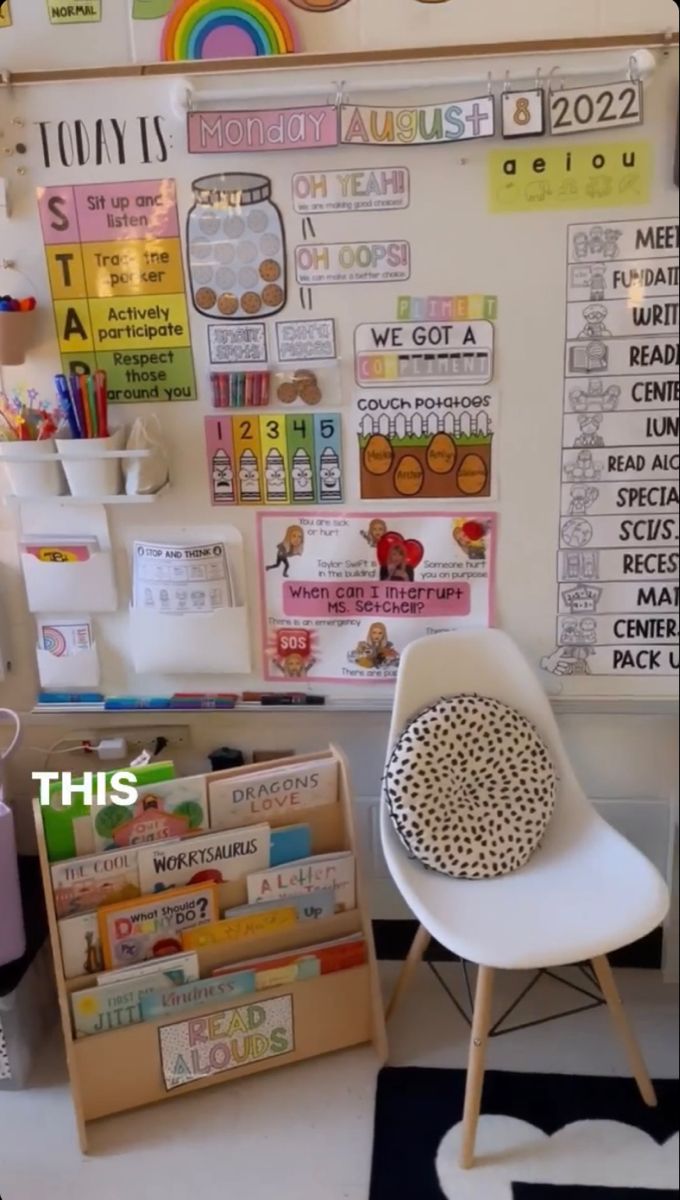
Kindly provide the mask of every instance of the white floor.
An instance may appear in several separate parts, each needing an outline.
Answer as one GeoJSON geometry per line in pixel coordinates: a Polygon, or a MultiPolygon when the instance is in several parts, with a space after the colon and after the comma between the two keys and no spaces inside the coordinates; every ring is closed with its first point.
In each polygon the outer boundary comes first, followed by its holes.
{"type": "MultiPolygon", "coordinates": [[[[29,1089],[18,1093],[0,1092],[0,1195],[3,1200],[139,1200],[182,1200],[213,1194],[258,1200],[367,1200],[377,1063],[370,1049],[351,1051],[214,1089],[155,1108],[111,1119],[94,1127],[92,1156],[84,1160],[77,1151],[60,1041],[55,1031],[29,1089]]],[[[625,1074],[625,1066],[602,1009],[493,1041],[489,1067],[525,1071],[625,1074]]],[[[429,970],[424,967],[390,1027],[391,1065],[463,1066],[466,1053],[467,1029],[429,970]]],[[[654,1076],[676,1076],[678,1068],[677,991],[644,972],[620,972],[619,981],[654,1076]]],[[[571,1006],[573,993],[555,992],[548,983],[520,1019],[528,1019],[571,1006]]],[[[525,977],[505,977],[500,1001],[515,994],[525,977]]],[[[394,979],[398,964],[383,964],[386,989],[394,979]]],[[[460,979],[459,968],[442,968],[448,982],[460,979]]]]}

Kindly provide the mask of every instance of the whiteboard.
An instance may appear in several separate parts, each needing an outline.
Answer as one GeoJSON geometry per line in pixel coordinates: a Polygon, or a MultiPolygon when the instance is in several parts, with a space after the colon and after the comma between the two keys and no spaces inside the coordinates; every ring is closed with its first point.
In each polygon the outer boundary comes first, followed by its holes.
{"type": "MultiPolygon", "coordinates": [[[[555,647],[557,603],[556,558],[558,541],[568,225],[591,219],[588,210],[503,214],[489,213],[487,175],[489,154],[504,147],[498,138],[450,145],[389,148],[350,146],[275,154],[228,155],[228,169],[266,173],[284,213],[290,244],[302,242],[302,217],[291,208],[293,174],[362,166],[408,167],[412,179],[410,206],[393,212],[331,213],[313,219],[323,243],[401,238],[412,246],[409,282],[315,287],[313,316],[335,318],[342,375],[346,509],[374,511],[377,502],[361,501],[353,416],[355,329],[364,324],[394,321],[398,295],[496,295],[494,383],[500,395],[500,425],[496,438],[498,493],[496,499],[467,505],[417,500],[384,504],[386,511],[473,508],[499,513],[496,616],[536,665],[555,647]]],[[[20,118],[29,147],[23,176],[11,176],[11,255],[34,286],[41,305],[39,344],[26,367],[5,370],[7,386],[30,379],[31,385],[49,390],[57,361],[51,305],[35,197],[36,187],[120,180],[174,178],[182,219],[192,205],[192,180],[224,166],[219,156],[187,155],[184,117],[178,106],[175,80],[149,79],[37,86],[0,93],[3,127],[20,118]],[[85,113],[127,124],[125,165],[44,166],[38,122],[74,121],[85,113]],[[139,118],[162,117],[168,161],[140,162],[139,118]]],[[[221,520],[237,526],[243,535],[254,669],[252,675],[219,680],[220,691],[262,686],[261,622],[254,512],[233,506],[225,516],[210,506],[206,474],[203,417],[210,414],[207,321],[191,311],[191,330],[200,401],[155,406],[171,447],[172,490],[151,508],[110,508],[109,523],[119,569],[121,604],[118,613],[97,618],[105,689],[112,695],[217,690],[215,677],[135,678],[127,649],[127,584],[131,543],[142,534],[158,541],[219,535],[221,520]]],[[[665,58],[645,90],[645,125],[633,133],[653,147],[652,200],[639,208],[599,208],[602,221],[673,215],[678,206],[673,174],[677,56],[665,58]]],[[[436,66],[452,83],[422,90],[425,68],[416,64],[343,68],[344,89],[353,103],[429,103],[484,94],[487,86],[456,83],[456,78],[486,80],[488,63],[471,61],[436,66]],[[390,88],[378,99],[368,90],[379,81],[390,88]]],[[[543,677],[547,689],[566,698],[664,697],[674,694],[672,678],[588,677],[543,677]]],[[[337,87],[327,67],[282,78],[279,104],[295,103],[295,86],[333,99],[337,87]]],[[[507,69],[513,79],[529,81],[554,61],[512,58],[493,67],[497,92],[507,69]]],[[[224,79],[205,77],[198,86],[244,94],[250,83],[246,73],[224,79]]],[[[333,684],[316,689],[339,699],[369,699],[365,686],[333,684]]],[[[295,285],[281,316],[289,321],[310,316],[295,285]]],[[[625,56],[603,57],[605,77],[620,78],[625,61],[625,56]]],[[[592,72],[593,56],[553,60],[572,71],[580,64],[592,72]]],[[[127,404],[119,415],[128,422],[149,409],[127,404]]],[[[568,140],[583,146],[603,140],[596,133],[568,140]]],[[[540,151],[555,148],[554,140],[520,143],[540,151]]],[[[370,695],[379,701],[389,695],[389,685],[374,685],[370,695]]],[[[609,142],[627,141],[630,129],[608,133],[609,142]]],[[[266,85],[277,90],[276,72],[270,73],[266,85]]],[[[241,98],[221,107],[247,107],[241,98]]],[[[278,102],[259,100],[255,106],[272,107],[278,102]]]]}

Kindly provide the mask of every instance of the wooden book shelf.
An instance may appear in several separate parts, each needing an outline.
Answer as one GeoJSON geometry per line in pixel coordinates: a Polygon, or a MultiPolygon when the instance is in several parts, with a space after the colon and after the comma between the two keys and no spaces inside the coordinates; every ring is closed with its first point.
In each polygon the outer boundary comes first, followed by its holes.
{"type": "MultiPolygon", "coordinates": [[[[65,979],[40,803],[35,801],[34,810],[62,1026],[74,1108],[81,1150],[88,1153],[88,1124],[106,1116],[158,1102],[360,1044],[372,1042],[381,1064],[387,1058],[387,1042],[372,928],[360,877],[348,768],[341,753],[331,746],[328,751],[208,775],[208,781],[236,776],[251,777],[273,767],[292,767],[325,758],[335,759],[338,765],[339,803],[321,808],[301,811],[297,821],[290,813],[266,818],[273,827],[303,822],[312,828],[312,854],[351,850],[357,863],[357,908],[239,944],[211,946],[198,951],[201,977],[207,977],[215,967],[292,951],[359,932],[363,933],[369,955],[365,965],[246,996],[232,1002],[204,1005],[175,1015],[76,1040],[73,1032],[70,995],[93,984],[92,976],[65,979]],[[294,1045],[290,1052],[196,1080],[168,1091],[162,1069],[159,1030],[162,1026],[284,996],[292,998],[294,1045]]],[[[220,886],[220,909],[246,903],[246,882],[220,886]]]]}

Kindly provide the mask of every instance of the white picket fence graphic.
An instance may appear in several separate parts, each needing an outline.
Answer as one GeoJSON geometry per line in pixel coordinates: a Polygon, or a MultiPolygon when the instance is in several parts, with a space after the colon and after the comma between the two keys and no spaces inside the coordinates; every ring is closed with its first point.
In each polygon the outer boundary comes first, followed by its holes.
{"type": "Polygon", "coordinates": [[[454,438],[463,437],[489,437],[492,433],[491,419],[487,413],[471,414],[467,412],[460,415],[447,412],[443,414],[431,413],[425,416],[417,413],[408,417],[401,413],[396,415],[382,414],[378,416],[365,415],[360,420],[359,431],[361,438],[368,438],[375,435],[382,435],[387,438],[428,437],[443,433],[448,434],[454,438]]]}

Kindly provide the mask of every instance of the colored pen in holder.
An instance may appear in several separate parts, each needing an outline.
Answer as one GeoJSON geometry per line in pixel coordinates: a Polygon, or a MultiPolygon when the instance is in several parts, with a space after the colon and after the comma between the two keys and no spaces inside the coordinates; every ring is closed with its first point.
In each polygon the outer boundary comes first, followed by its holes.
{"type": "Polygon", "coordinates": [[[230,408],[262,407],[270,404],[270,371],[248,371],[246,372],[213,372],[211,376],[213,408],[230,408]]]}

